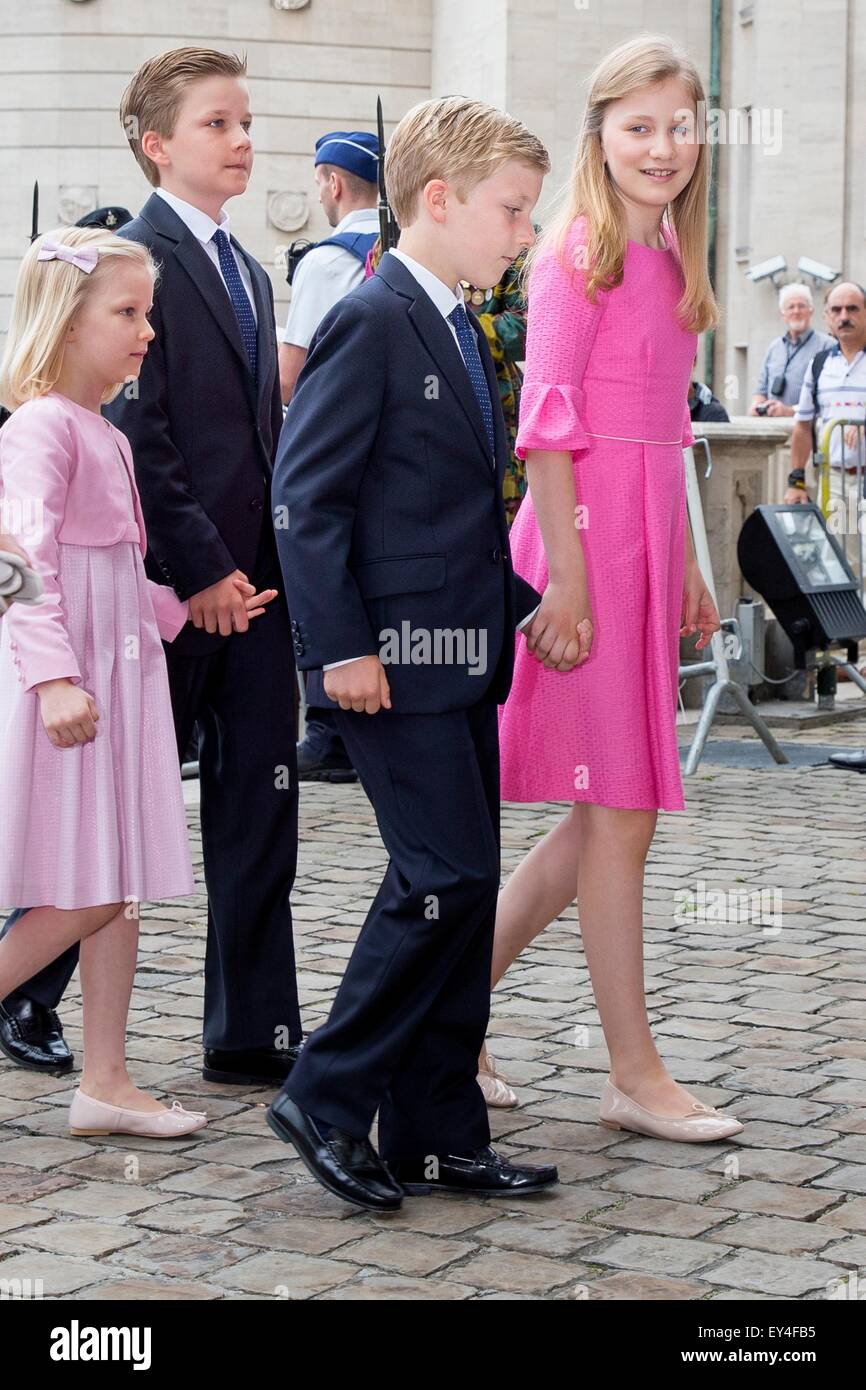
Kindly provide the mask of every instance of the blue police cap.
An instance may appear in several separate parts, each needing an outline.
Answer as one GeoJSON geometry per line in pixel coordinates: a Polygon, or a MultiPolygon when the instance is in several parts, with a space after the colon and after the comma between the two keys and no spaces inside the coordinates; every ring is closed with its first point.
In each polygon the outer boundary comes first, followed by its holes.
{"type": "Polygon", "coordinates": [[[334,131],[319,138],[316,142],[315,165],[327,163],[348,171],[372,183],[377,182],[377,159],[379,151],[378,137],[368,132],[362,131],[334,131]]]}

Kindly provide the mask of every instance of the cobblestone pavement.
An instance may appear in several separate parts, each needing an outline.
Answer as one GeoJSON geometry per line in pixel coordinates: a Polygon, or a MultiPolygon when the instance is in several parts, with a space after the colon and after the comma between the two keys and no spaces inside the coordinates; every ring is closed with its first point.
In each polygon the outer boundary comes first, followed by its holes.
{"type": "MultiPolygon", "coordinates": [[[[200,1080],[200,1024],[205,898],[155,905],[145,915],[128,1045],[134,1079],[210,1114],[207,1130],[180,1141],[71,1139],[65,1113],[76,1079],[46,1077],[0,1064],[0,1280],[41,1280],[44,1296],[74,1299],[486,1299],[821,1300],[866,1262],[866,938],[865,778],[824,767],[751,771],[705,765],[687,784],[688,812],[662,816],[647,874],[646,978],[655,1035],[672,1072],[710,1104],[727,1106],[747,1124],[742,1136],[717,1146],[673,1144],[611,1131],[597,1124],[597,1101],[608,1066],[573,909],[536,940],[494,994],[490,1047],[521,1096],[518,1111],[493,1113],[494,1136],[508,1152],[559,1164],[559,1189],[522,1201],[411,1197],[397,1214],[378,1217],[356,1211],[320,1189],[264,1124],[268,1090],[221,1087],[200,1080]],[[738,895],[776,890],[783,896],[782,928],[775,934],[752,921],[676,920],[677,896],[700,885],[738,895]]],[[[302,1001],[307,1028],[322,1021],[385,860],[371,811],[361,788],[308,785],[302,792],[302,851],[295,907],[302,1001]]],[[[503,807],[505,874],[562,810],[544,805],[503,807]]],[[[798,735],[796,740],[856,746],[865,738],[861,722],[798,735]]],[[[71,1045],[80,1052],[80,1000],[73,984],[61,1011],[71,1045]]],[[[200,871],[198,816],[190,807],[190,826],[200,871]]]]}

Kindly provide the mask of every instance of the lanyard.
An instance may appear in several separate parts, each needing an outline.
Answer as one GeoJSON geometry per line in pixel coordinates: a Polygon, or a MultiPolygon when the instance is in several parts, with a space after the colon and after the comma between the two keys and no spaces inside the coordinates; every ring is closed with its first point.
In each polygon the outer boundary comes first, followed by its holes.
{"type": "Polygon", "coordinates": [[[804,344],[813,336],[814,330],[810,329],[806,335],[801,337],[797,344],[791,352],[787,351],[790,344],[786,345],[786,357],[785,372],[787,372],[788,367],[793,358],[804,344]]]}

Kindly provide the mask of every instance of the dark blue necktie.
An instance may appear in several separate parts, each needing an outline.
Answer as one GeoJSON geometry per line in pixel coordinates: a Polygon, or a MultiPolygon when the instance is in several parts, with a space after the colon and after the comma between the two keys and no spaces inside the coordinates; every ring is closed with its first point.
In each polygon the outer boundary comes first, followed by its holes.
{"type": "Polygon", "coordinates": [[[495,438],[492,406],[486,378],[478,347],[475,333],[469,321],[465,305],[459,304],[446,316],[455,328],[458,342],[482,416],[490,449],[491,457],[495,461],[495,438]]]}
{"type": "Polygon", "coordinates": [[[233,304],[254,379],[257,372],[257,331],[255,317],[248,297],[243,285],[227,235],[221,228],[213,234],[212,240],[217,246],[220,268],[233,304]]]}

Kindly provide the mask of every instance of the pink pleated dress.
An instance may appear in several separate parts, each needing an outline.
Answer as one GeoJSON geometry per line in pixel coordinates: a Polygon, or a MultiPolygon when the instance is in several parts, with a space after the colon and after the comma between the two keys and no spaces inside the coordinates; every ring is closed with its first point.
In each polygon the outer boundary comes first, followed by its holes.
{"type": "Polygon", "coordinates": [[[0,901],[3,908],[45,906],[70,909],[128,901],[151,901],[193,893],[194,885],[165,659],[159,628],[171,640],[185,621],[185,607],[170,590],[159,591],[144,574],[139,515],[127,439],[103,418],[53,393],[16,410],[3,432],[11,431],[6,449],[0,433],[0,481],[20,499],[28,476],[46,519],[38,537],[17,537],[46,578],[46,604],[29,608],[13,605],[0,623],[0,901]],[[93,696],[100,716],[95,741],[65,749],[54,748],[44,730],[37,691],[26,687],[24,650],[45,654],[30,658],[55,664],[49,678],[63,673],[63,659],[78,667],[81,688],[93,696]],[[126,538],[113,545],[66,544],[56,538],[64,507],[63,488],[57,481],[74,434],[78,469],[86,469],[92,481],[92,505],[96,516],[108,485],[128,508],[126,538]],[[41,487],[38,470],[56,481],[41,487]]]}
{"type": "MultiPolygon", "coordinates": [[[[567,674],[545,669],[518,634],[513,687],[500,715],[501,793],[504,800],[586,802],[619,808],[681,810],[684,804],[675,724],[686,517],[683,447],[694,442],[686,398],[698,339],[679,325],[675,312],[684,284],[673,232],[665,228],[666,251],[628,241],[621,286],[600,294],[594,306],[583,293],[583,270],[569,275],[553,252],[541,255],[530,278],[526,365],[516,450],[571,451],[593,622],[594,640],[588,661],[567,674]]],[[[514,569],[542,592],[549,581],[545,552],[530,490],[510,531],[514,569]]],[[[586,220],[577,218],[564,248],[569,258],[586,238],[586,220]]]]}

